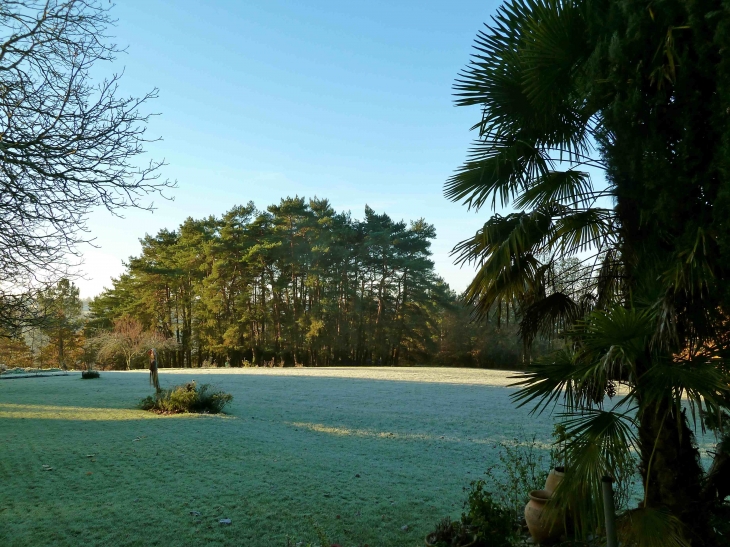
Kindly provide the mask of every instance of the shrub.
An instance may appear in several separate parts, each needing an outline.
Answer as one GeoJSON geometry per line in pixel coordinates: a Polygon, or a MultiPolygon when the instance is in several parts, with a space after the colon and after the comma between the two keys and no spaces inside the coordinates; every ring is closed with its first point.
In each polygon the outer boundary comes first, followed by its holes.
{"type": "Polygon", "coordinates": [[[510,511],[513,519],[521,521],[525,505],[529,500],[529,491],[543,489],[550,468],[556,455],[548,452],[546,445],[538,440],[536,436],[528,437],[521,432],[511,441],[504,441],[497,444],[499,451],[499,464],[490,466],[485,473],[490,491],[494,493],[495,500],[510,511]]]}
{"type": "Polygon", "coordinates": [[[485,480],[472,481],[465,507],[465,511],[462,515],[461,522],[477,535],[477,541],[475,545],[487,547],[510,547],[515,544],[517,537],[516,524],[511,510],[493,499],[492,494],[485,489],[485,480]]]}
{"type": "Polygon", "coordinates": [[[176,386],[171,389],[163,390],[154,396],[148,396],[139,403],[139,409],[165,413],[220,413],[226,405],[232,401],[233,395],[220,391],[216,391],[208,384],[198,385],[193,381],[188,383],[176,386]]]}
{"type": "Polygon", "coordinates": [[[469,526],[465,526],[461,521],[451,521],[450,517],[446,517],[438,523],[434,531],[427,535],[426,540],[426,544],[434,547],[459,547],[472,544],[474,539],[474,533],[469,526]]]}
{"type": "Polygon", "coordinates": [[[100,377],[100,373],[98,371],[94,370],[83,370],[81,374],[81,378],[84,379],[93,379],[98,378],[100,377]]]}
{"type": "Polygon", "coordinates": [[[471,482],[468,495],[460,521],[451,521],[448,517],[439,522],[434,531],[426,536],[426,544],[435,547],[462,547],[467,545],[475,547],[512,547],[518,544],[520,524],[516,522],[512,510],[493,498],[492,494],[485,489],[486,482],[482,479],[471,482]]]}

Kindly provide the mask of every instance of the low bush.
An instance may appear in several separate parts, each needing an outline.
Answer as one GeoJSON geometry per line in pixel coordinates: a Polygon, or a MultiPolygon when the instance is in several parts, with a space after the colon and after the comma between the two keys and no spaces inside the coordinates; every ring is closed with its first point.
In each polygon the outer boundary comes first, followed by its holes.
{"type": "Polygon", "coordinates": [[[471,482],[464,508],[460,521],[451,521],[448,517],[439,522],[434,531],[426,536],[426,545],[433,547],[513,547],[519,544],[520,538],[520,524],[516,522],[513,513],[510,508],[495,500],[491,493],[484,489],[487,483],[483,480],[477,480],[471,482]]]}
{"type": "Polygon", "coordinates": [[[504,506],[493,498],[492,494],[485,489],[485,480],[472,481],[461,522],[476,534],[476,541],[475,546],[494,547],[510,547],[515,544],[518,538],[518,526],[509,507],[504,506]]]}
{"type": "Polygon", "coordinates": [[[139,409],[162,413],[220,413],[226,405],[232,401],[233,395],[220,391],[216,391],[208,384],[197,385],[195,381],[176,386],[167,390],[163,390],[158,394],[144,398],[139,404],[139,409]]]}
{"type": "Polygon", "coordinates": [[[461,521],[451,521],[450,517],[446,517],[438,523],[434,531],[427,535],[426,540],[426,544],[430,547],[461,547],[474,544],[474,533],[469,526],[464,525],[461,521]]]}
{"type": "Polygon", "coordinates": [[[522,520],[525,506],[529,500],[529,491],[543,489],[549,471],[554,465],[554,461],[557,457],[557,453],[552,453],[549,449],[550,445],[537,439],[536,435],[528,436],[522,430],[512,440],[499,442],[494,447],[499,450],[498,458],[499,462],[489,467],[485,472],[485,481],[495,500],[510,511],[517,522],[522,520]]]}
{"type": "Polygon", "coordinates": [[[83,370],[81,374],[81,378],[84,379],[91,379],[100,378],[100,374],[98,371],[94,370],[83,370]]]}

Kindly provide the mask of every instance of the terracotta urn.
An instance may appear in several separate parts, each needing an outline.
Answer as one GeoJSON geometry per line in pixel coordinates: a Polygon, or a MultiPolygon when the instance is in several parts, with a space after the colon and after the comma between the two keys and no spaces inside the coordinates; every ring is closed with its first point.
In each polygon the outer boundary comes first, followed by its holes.
{"type": "Polygon", "coordinates": [[[564,478],[564,467],[556,467],[551,470],[548,476],[545,485],[543,489],[551,493],[554,492],[558,485],[564,478]]]}
{"type": "Polygon", "coordinates": [[[530,500],[525,508],[525,519],[531,536],[535,544],[540,544],[558,540],[562,532],[560,524],[551,519],[550,521],[544,516],[545,506],[551,497],[552,493],[546,490],[534,490],[529,493],[530,500]]]}

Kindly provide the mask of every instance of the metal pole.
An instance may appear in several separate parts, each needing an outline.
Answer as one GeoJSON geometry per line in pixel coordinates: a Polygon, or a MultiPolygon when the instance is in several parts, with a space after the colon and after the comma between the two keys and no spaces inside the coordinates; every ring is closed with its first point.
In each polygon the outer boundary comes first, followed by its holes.
{"type": "Polygon", "coordinates": [[[616,535],[615,512],[614,498],[612,485],[613,479],[608,476],[604,476],[602,480],[602,489],[604,506],[604,510],[606,534],[606,547],[618,547],[617,535],[616,535]]]}

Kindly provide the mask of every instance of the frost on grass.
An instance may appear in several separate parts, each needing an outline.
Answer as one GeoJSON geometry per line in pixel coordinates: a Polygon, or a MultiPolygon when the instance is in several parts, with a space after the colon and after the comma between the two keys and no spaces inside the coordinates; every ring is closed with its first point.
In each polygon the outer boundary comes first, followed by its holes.
{"type": "Polygon", "coordinates": [[[517,435],[536,435],[547,451],[553,420],[550,415],[529,416],[527,409],[516,409],[510,400],[509,373],[475,369],[276,369],[160,370],[160,380],[169,386],[189,382],[212,383],[234,396],[224,415],[183,414],[168,416],[131,409],[149,389],[148,372],[105,372],[103,382],[85,383],[72,376],[39,378],[30,382],[0,382],[0,437],[3,441],[3,456],[0,460],[0,546],[40,545],[75,546],[131,545],[284,547],[287,536],[306,543],[318,541],[310,521],[319,522],[332,542],[347,546],[422,547],[425,535],[444,517],[460,518],[465,488],[498,461],[499,442],[509,442],[517,435]],[[219,525],[220,519],[231,519],[231,526],[219,525]]]}

